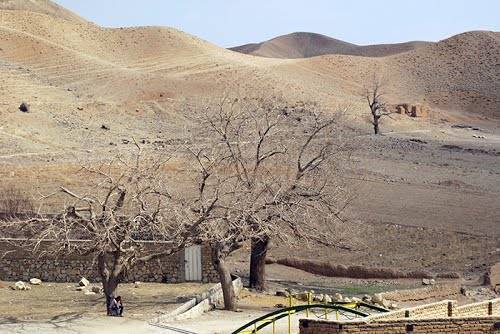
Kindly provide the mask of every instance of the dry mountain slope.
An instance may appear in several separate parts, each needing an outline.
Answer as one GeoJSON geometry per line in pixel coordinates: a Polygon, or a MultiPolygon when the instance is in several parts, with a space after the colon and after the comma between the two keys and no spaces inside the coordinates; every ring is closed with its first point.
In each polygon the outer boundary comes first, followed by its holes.
{"type": "Polygon", "coordinates": [[[247,54],[264,57],[289,59],[300,58],[305,58],[330,54],[349,55],[369,57],[381,57],[400,53],[413,50],[433,43],[416,41],[404,43],[374,45],[360,46],[319,34],[303,32],[297,32],[286,35],[280,36],[264,42],[244,45],[231,48],[231,50],[247,54]]]}
{"type": "MultiPolygon", "coordinates": [[[[69,20],[38,12],[14,10],[0,10],[0,137],[0,146],[4,153],[27,152],[35,153],[43,151],[58,152],[69,147],[77,151],[89,144],[83,138],[107,137],[103,132],[88,134],[94,129],[99,129],[102,123],[114,124],[110,133],[116,136],[144,138],[171,128],[171,136],[175,138],[183,127],[173,123],[179,108],[173,106],[188,98],[192,102],[199,98],[219,97],[232,84],[247,92],[259,92],[265,87],[279,86],[269,69],[278,60],[251,57],[226,50],[172,28],[148,27],[109,29],[78,20],[69,20]],[[24,115],[17,110],[22,101],[28,102],[32,106],[30,115],[24,115]]],[[[109,143],[111,139],[101,139],[100,143],[109,143]]]]}
{"type": "Polygon", "coordinates": [[[98,97],[107,101],[127,101],[150,100],[163,94],[166,98],[181,95],[185,97],[193,93],[202,93],[213,87],[214,79],[238,78],[241,73],[246,79],[250,76],[258,78],[266,72],[258,69],[272,63],[272,60],[258,60],[223,49],[197,38],[171,28],[150,27],[117,29],[105,29],[92,24],[68,20],[33,12],[22,12],[5,10],[0,12],[0,59],[27,69],[49,83],[64,89],[69,88],[83,95],[98,97]]]}
{"type": "Polygon", "coordinates": [[[0,0],[0,10],[8,10],[27,11],[36,12],[72,21],[86,22],[83,18],[57,4],[49,0],[0,0]]]}
{"type": "Polygon", "coordinates": [[[448,39],[403,53],[384,57],[355,57],[343,55],[327,55],[303,59],[295,59],[276,65],[273,71],[284,73],[288,80],[308,86],[318,93],[328,91],[348,101],[362,101],[363,87],[372,79],[373,72],[376,72],[385,80],[387,97],[391,103],[421,103],[450,112],[461,117],[464,110],[474,117],[500,117],[499,69],[500,59],[500,32],[474,31],[454,36],[448,39]]]}
{"type": "Polygon", "coordinates": [[[438,105],[448,110],[459,110],[468,111],[477,115],[500,117],[500,32],[482,31],[474,31],[456,35],[432,45],[410,52],[392,57],[391,62],[400,68],[401,75],[401,85],[405,85],[407,90],[415,89],[419,92],[425,102],[434,105],[438,105]]]}
{"type": "MultiPolygon", "coordinates": [[[[172,102],[187,98],[220,96],[231,84],[246,93],[275,91],[296,100],[311,100],[330,105],[337,103],[348,103],[360,106],[356,111],[363,115],[364,102],[359,94],[360,90],[375,69],[381,70],[388,79],[391,96],[395,102],[428,102],[439,106],[460,109],[463,101],[467,110],[493,112],[498,110],[499,103],[496,74],[498,59],[498,33],[478,32],[467,33],[445,41],[388,57],[354,57],[343,55],[327,55],[313,58],[288,60],[253,57],[224,49],[174,29],[156,27],[105,29],[81,20],[70,20],[37,12],[0,10],[0,70],[5,73],[1,83],[7,93],[0,95],[0,103],[13,112],[25,98],[42,113],[52,109],[51,104],[66,105],[68,110],[75,110],[76,105],[102,103],[110,113],[114,110],[150,110],[158,113],[175,112],[172,102]]],[[[47,132],[46,141],[57,140],[58,134],[47,132]]],[[[51,9],[51,2],[39,2],[47,4],[51,9]]],[[[41,11],[47,11],[47,7],[41,7],[41,11]]],[[[144,118],[140,122],[149,122],[144,118]]]]}
{"type": "MultiPolygon", "coordinates": [[[[16,2],[0,0],[5,8],[29,9],[33,11],[0,10],[0,58],[6,65],[19,67],[30,72],[38,81],[63,90],[71,89],[77,97],[111,103],[160,101],[170,98],[177,99],[198,96],[208,97],[216,95],[227,89],[228,82],[247,92],[267,91],[271,88],[295,99],[314,100],[331,104],[361,102],[360,90],[376,69],[388,80],[390,97],[396,102],[422,102],[453,110],[464,110],[497,114],[499,104],[498,79],[499,48],[497,32],[469,32],[437,43],[423,44],[412,50],[384,57],[352,57],[348,55],[327,55],[304,59],[274,59],[248,56],[221,48],[175,29],[155,27],[108,29],[77,19],[70,19],[72,14],[47,0],[16,2]],[[55,8],[65,15],[54,15],[55,8]]],[[[371,52],[371,56],[407,50],[408,46],[382,46],[360,47],[316,34],[297,33],[283,39],[294,42],[288,46],[301,46],[295,56],[311,55],[335,44],[338,53],[371,52]]]]}

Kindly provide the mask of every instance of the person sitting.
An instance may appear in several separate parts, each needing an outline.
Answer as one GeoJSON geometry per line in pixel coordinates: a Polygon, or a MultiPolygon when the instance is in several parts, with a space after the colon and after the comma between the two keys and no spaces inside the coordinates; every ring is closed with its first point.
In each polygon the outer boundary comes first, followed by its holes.
{"type": "Polygon", "coordinates": [[[111,316],[123,316],[123,311],[124,309],[121,296],[117,296],[117,297],[113,299],[110,305],[110,310],[111,316]]]}

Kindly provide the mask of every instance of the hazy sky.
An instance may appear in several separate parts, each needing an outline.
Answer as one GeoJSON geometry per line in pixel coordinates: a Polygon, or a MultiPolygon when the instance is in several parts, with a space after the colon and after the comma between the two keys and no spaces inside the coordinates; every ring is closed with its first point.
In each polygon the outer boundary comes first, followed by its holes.
{"type": "Polygon", "coordinates": [[[275,36],[297,31],[317,32],[350,42],[361,44],[396,42],[415,40],[439,40],[461,32],[472,30],[491,30],[500,31],[500,0],[293,0],[55,0],[60,4],[76,12],[82,16],[100,25],[109,27],[155,25],[174,27],[225,47],[266,40],[275,36]]]}

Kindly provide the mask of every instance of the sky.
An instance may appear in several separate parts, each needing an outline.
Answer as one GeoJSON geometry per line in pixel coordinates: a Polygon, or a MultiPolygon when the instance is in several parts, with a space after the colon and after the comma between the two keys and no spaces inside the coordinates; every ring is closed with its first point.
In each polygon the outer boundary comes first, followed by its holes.
{"type": "Polygon", "coordinates": [[[56,0],[57,3],[102,26],[111,27],[138,26],[170,26],[197,36],[223,47],[235,46],[252,42],[260,42],[280,35],[298,31],[321,33],[336,38],[360,45],[401,42],[413,40],[437,41],[465,31],[476,30],[489,30],[500,31],[500,0],[292,0],[56,0]]]}

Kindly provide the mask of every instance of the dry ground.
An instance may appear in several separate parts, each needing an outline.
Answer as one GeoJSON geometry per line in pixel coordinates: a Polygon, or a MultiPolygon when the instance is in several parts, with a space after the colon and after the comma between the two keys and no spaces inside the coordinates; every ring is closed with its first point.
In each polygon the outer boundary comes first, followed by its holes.
{"type": "MultiPolygon", "coordinates": [[[[313,290],[317,293],[327,293],[332,294],[338,292],[350,297],[390,290],[421,287],[420,280],[362,280],[339,278],[328,278],[307,273],[299,270],[270,264],[267,268],[269,280],[269,293],[259,294],[243,289],[238,302],[240,312],[225,312],[219,310],[205,314],[196,319],[162,322],[161,326],[150,326],[148,321],[177,306],[175,297],[191,295],[206,289],[208,285],[192,284],[178,284],[174,285],[156,284],[142,284],[140,288],[135,288],[130,284],[121,284],[119,293],[124,297],[126,309],[125,318],[112,318],[103,316],[104,301],[102,296],[86,296],[81,292],[77,292],[74,285],[45,283],[40,286],[34,286],[31,291],[13,291],[7,288],[0,288],[0,333],[11,333],[26,334],[35,332],[46,334],[100,334],[115,332],[135,334],[158,333],[172,334],[187,331],[198,334],[223,334],[230,333],[242,325],[258,317],[273,311],[289,303],[287,298],[275,296],[273,292],[287,288],[299,291],[313,290]]],[[[277,329],[286,331],[288,326],[286,319],[277,323],[277,329]]],[[[303,318],[304,314],[292,317],[292,329],[297,330],[298,318],[303,318]]],[[[471,302],[453,295],[453,299],[459,298],[461,303],[471,302]]],[[[237,264],[233,264],[236,271],[241,272],[237,264]]],[[[407,303],[399,306],[411,306],[415,303],[407,303]]]]}
{"type": "MultiPolygon", "coordinates": [[[[337,226],[332,240],[341,239],[351,250],[316,245],[303,245],[299,248],[292,249],[273,243],[270,256],[279,258],[291,255],[350,265],[354,264],[390,267],[406,270],[421,269],[436,272],[448,272],[453,271],[472,276],[480,274],[491,264],[500,261],[500,136],[500,130],[495,127],[485,127],[479,124],[486,139],[474,139],[475,131],[452,128],[450,123],[437,130],[431,123],[428,132],[410,132],[388,133],[378,139],[366,134],[354,137],[358,148],[353,154],[353,162],[349,173],[345,176],[356,197],[344,214],[350,219],[348,224],[337,226]]],[[[85,188],[84,180],[75,173],[83,163],[132,149],[131,145],[121,143],[127,134],[105,134],[106,138],[93,137],[94,145],[90,153],[72,155],[64,151],[59,155],[14,156],[3,160],[0,170],[4,187],[18,187],[36,198],[56,191],[60,184],[76,190],[85,188]],[[120,144],[111,147],[106,143],[111,141],[120,144]]],[[[169,151],[174,145],[159,148],[150,137],[144,147],[161,153],[169,151]]],[[[248,248],[236,255],[237,260],[247,260],[248,248]]],[[[60,204],[53,203],[52,209],[61,209],[60,204]]],[[[170,172],[177,173],[174,162],[173,168],[170,172]]]]}
{"type": "MultiPolygon", "coordinates": [[[[288,288],[302,290],[315,288],[317,292],[326,292],[331,293],[338,291],[351,296],[390,289],[417,286],[417,281],[402,281],[387,283],[380,281],[370,281],[335,279],[324,279],[302,272],[302,283],[281,280],[291,277],[296,277],[300,271],[288,268],[282,270],[272,265],[268,272],[273,279],[270,285],[270,294],[257,294],[244,289],[240,296],[239,303],[240,312],[231,312],[217,311],[206,314],[197,319],[168,322],[162,327],[148,326],[147,321],[177,306],[176,296],[194,294],[206,289],[208,285],[190,284],[167,285],[163,284],[143,284],[137,289],[130,284],[121,284],[119,293],[124,296],[126,309],[125,317],[120,319],[103,316],[104,301],[102,296],[86,296],[81,292],[77,292],[74,285],[45,283],[40,286],[34,286],[31,291],[15,291],[5,288],[0,290],[0,333],[17,333],[22,334],[34,332],[49,334],[61,334],[72,333],[99,334],[113,331],[136,334],[149,333],[178,333],[167,328],[174,328],[192,331],[198,334],[229,333],[255,318],[276,310],[278,305],[287,305],[287,298],[274,296],[273,291],[288,288]]],[[[303,315],[293,317],[292,328],[297,329],[299,319],[303,315]]],[[[278,329],[287,330],[287,320],[279,322],[278,329]]]]}
{"type": "MultiPolygon", "coordinates": [[[[2,323],[13,323],[29,321],[42,321],[73,318],[78,319],[84,317],[89,318],[102,316],[105,312],[105,300],[103,295],[93,295],[87,296],[82,292],[76,290],[76,285],[69,283],[44,283],[40,286],[32,286],[32,291],[14,291],[8,288],[0,289],[0,318],[2,323]]],[[[210,285],[202,284],[162,284],[142,283],[139,288],[134,288],[134,284],[120,284],[118,293],[123,296],[126,309],[126,317],[141,320],[148,320],[156,316],[169,311],[178,306],[177,297],[194,295],[207,289],[210,285]]]]}
{"type": "MultiPolygon", "coordinates": [[[[434,132],[388,134],[380,138],[366,137],[357,138],[359,148],[354,153],[355,166],[348,176],[357,196],[346,212],[351,222],[338,226],[332,240],[342,239],[342,246],[349,245],[350,250],[311,244],[304,244],[291,249],[278,243],[273,244],[269,255],[277,259],[290,256],[329,261],[340,264],[389,267],[407,270],[425,270],[436,273],[456,271],[470,278],[483,273],[488,266],[500,261],[500,172],[500,143],[497,139],[500,133],[498,129],[484,130],[489,139],[480,142],[471,140],[473,132],[455,129],[449,125],[442,130],[448,133],[434,132]]],[[[248,247],[235,255],[236,261],[248,261],[248,247]]]]}
{"type": "MultiPolygon", "coordinates": [[[[270,280],[270,294],[257,294],[244,289],[239,300],[239,312],[226,312],[218,310],[203,315],[195,319],[176,321],[167,321],[159,326],[150,326],[147,321],[158,315],[158,309],[165,311],[174,306],[176,295],[198,292],[204,286],[188,284],[175,285],[145,284],[138,290],[129,285],[123,285],[120,292],[126,299],[126,313],[124,318],[113,318],[102,316],[103,300],[97,296],[82,296],[82,292],[74,292],[74,287],[66,284],[45,284],[30,291],[12,291],[0,288],[0,312],[3,316],[0,320],[0,333],[11,333],[26,334],[35,332],[46,334],[100,334],[115,332],[136,334],[157,333],[173,334],[186,331],[198,334],[228,334],[249,321],[275,310],[281,305],[287,305],[287,298],[274,296],[273,291],[288,288],[300,291],[313,289],[316,293],[329,293],[340,292],[346,296],[360,296],[364,294],[397,289],[403,289],[422,286],[419,280],[357,280],[338,278],[327,278],[310,274],[291,268],[284,268],[278,265],[272,265],[267,267],[270,280]],[[290,280],[292,276],[296,281],[290,280]]],[[[277,322],[277,330],[286,332],[288,325],[286,319],[277,322]]],[[[292,316],[292,328],[295,332],[298,327],[298,320],[306,315],[292,316]]],[[[310,317],[316,317],[312,312],[310,317]]]]}

